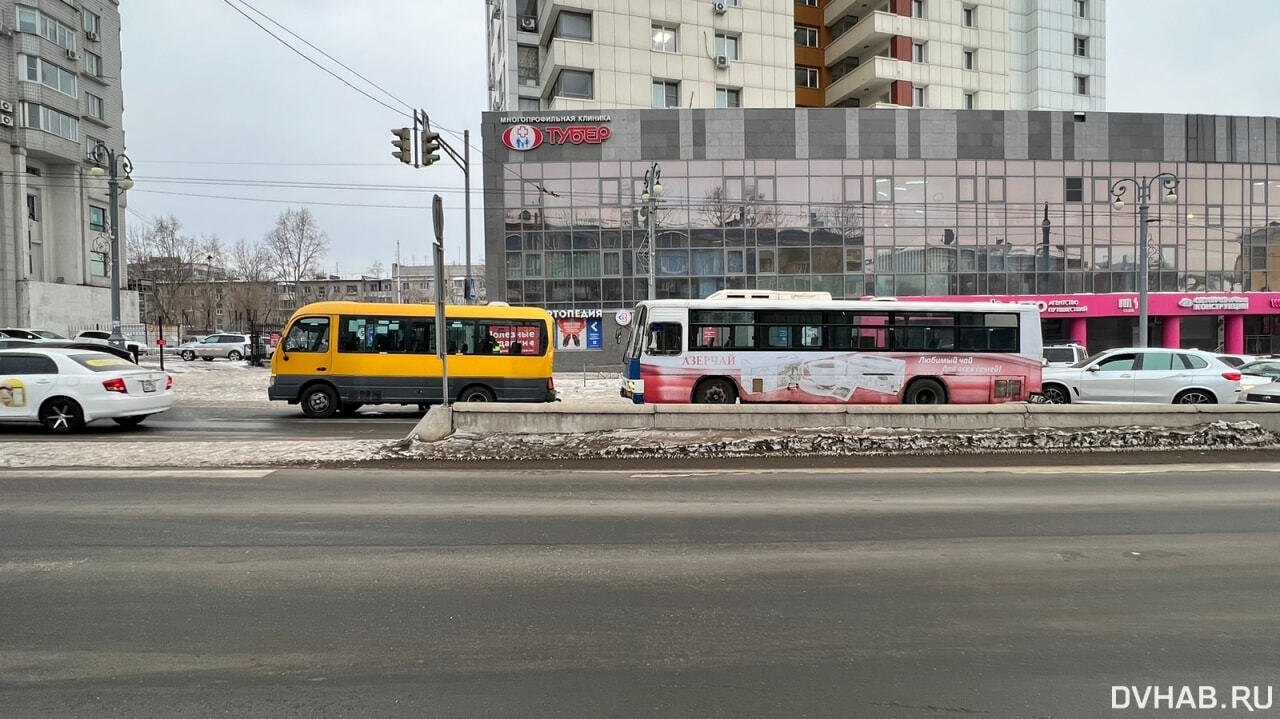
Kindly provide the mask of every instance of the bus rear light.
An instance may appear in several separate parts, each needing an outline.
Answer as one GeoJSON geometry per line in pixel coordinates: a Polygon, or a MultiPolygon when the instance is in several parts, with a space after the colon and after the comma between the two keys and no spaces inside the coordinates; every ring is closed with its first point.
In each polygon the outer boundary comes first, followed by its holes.
{"type": "Polygon", "coordinates": [[[554,383],[554,379],[549,377],[548,379],[547,388],[549,390],[554,390],[555,388],[554,383]]]}
{"type": "Polygon", "coordinates": [[[167,375],[166,390],[172,389],[174,383],[174,379],[172,375],[167,375]]]}
{"type": "Polygon", "coordinates": [[[1240,381],[1242,378],[1242,373],[1238,372],[1225,372],[1221,375],[1226,379],[1232,381],[1240,381]]]}
{"type": "Polygon", "coordinates": [[[107,392],[116,392],[124,394],[127,394],[128,392],[125,382],[122,378],[115,378],[107,380],[102,383],[107,392]]]}

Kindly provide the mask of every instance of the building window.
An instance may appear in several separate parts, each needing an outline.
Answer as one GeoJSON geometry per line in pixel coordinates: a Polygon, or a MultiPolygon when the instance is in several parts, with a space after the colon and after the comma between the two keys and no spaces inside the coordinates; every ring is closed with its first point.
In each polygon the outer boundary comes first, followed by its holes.
{"type": "Polygon", "coordinates": [[[716,108],[737,108],[741,107],[740,98],[740,89],[716,88],[716,108]]]}
{"type": "Polygon", "coordinates": [[[1081,76],[1077,75],[1074,79],[1075,83],[1075,94],[1080,95],[1088,95],[1088,76],[1081,76]]]}
{"type": "Polygon", "coordinates": [[[963,97],[963,108],[971,110],[976,108],[976,93],[965,93],[963,97]]]}
{"type": "Polygon", "coordinates": [[[87,33],[91,33],[96,36],[100,35],[101,27],[100,17],[96,14],[86,9],[81,8],[83,30],[87,33]]]}
{"type": "Polygon", "coordinates": [[[797,87],[814,88],[819,88],[819,73],[817,68],[801,66],[797,65],[795,69],[796,73],[796,83],[797,87]]]}
{"type": "Polygon", "coordinates": [[[92,231],[101,232],[106,232],[106,210],[100,206],[89,205],[89,226],[92,231]]]}
{"type": "Polygon", "coordinates": [[[106,252],[90,251],[89,255],[90,259],[90,268],[92,276],[107,277],[107,269],[106,252]]]}
{"type": "Polygon", "coordinates": [[[796,5],[802,5],[808,7],[818,7],[818,0],[796,0],[796,5]]]}
{"type": "Polygon", "coordinates": [[[738,60],[740,56],[739,46],[740,38],[732,35],[718,34],[715,37],[715,51],[716,55],[723,55],[734,61],[738,60]]]}
{"type": "Polygon", "coordinates": [[[818,47],[819,43],[819,33],[816,27],[797,25],[795,28],[795,41],[797,46],[812,47],[818,47]]]}
{"type": "Polygon", "coordinates": [[[918,63],[922,63],[926,62],[926,48],[925,43],[913,43],[912,48],[912,61],[918,63]]]}
{"type": "Polygon", "coordinates": [[[1065,202],[1079,203],[1084,201],[1084,178],[1080,177],[1066,177],[1064,186],[1065,190],[1065,202]]]}
{"type": "Polygon", "coordinates": [[[25,127],[37,129],[57,135],[66,139],[78,142],[79,138],[78,129],[78,119],[47,107],[33,103],[24,103],[23,119],[25,127]]]}
{"type": "Polygon", "coordinates": [[[19,55],[19,65],[21,69],[21,79],[32,82],[36,82],[58,91],[71,97],[77,97],[77,81],[75,73],[67,70],[55,64],[36,56],[26,55],[19,55]]]}
{"type": "Polygon", "coordinates": [[[592,15],[588,13],[582,13],[566,11],[561,11],[557,18],[553,34],[554,38],[577,40],[591,42],[592,38],[592,15]]]}
{"type": "Polygon", "coordinates": [[[1080,36],[1074,36],[1074,56],[1087,57],[1088,55],[1088,38],[1080,36]]]}
{"type": "Polygon", "coordinates": [[[567,98],[588,99],[593,99],[593,75],[592,71],[572,70],[561,70],[558,76],[553,91],[553,95],[567,98]]]}
{"type": "Polygon", "coordinates": [[[105,144],[98,138],[88,135],[85,136],[86,157],[92,157],[94,149],[100,144],[105,144]]]}
{"type": "Polygon", "coordinates": [[[678,31],[676,27],[667,25],[655,24],[651,28],[651,49],[657,52],[674,53],[678,53],[677,37],[678,31]]]}
{"type": "Polygon", "coordinates": [[[968,70],[972,70],[976,69],[976,50],[969,49],[971,50],[964,50],[962,57],[962,68],[968,70]]]}
{"type": "Polygon", "coordinates": [[[538,98],[532,98],[520,97],[518,100],[518,105],[517,109],[521,111],[537,111],[541,109],[540,102],[538,98]]]}
{"type": "Polygon", "coordinates": [[[926,18],[926,11],[925,0],[912,0],[911,7],[912,17],[921,19],[926,18]]]}
{"type": "Polygon", "coordinates": [[[85,71],[91,76],[100,78],[102,74],[102,61],[100,56],[92,52],[85,52],[84,59],[84,63],[85,71]]]}
{"type": "Polygon", "coordinates": [[[1074,0],[1075,16],[1081,18],[1086,18],[1088,15],[1088,7],[1087,0],[1074,0]]]}
{"type": "Polygon", "coordinates": [[[91,117],[102,120],[105,120],[104,102],[102,98],[90,93],[86,93],[87,114],[91,117]]]}
{"type": "Polygon", "coordinates": [[[1250,195],[1252,205],[1266,205],[1267,185],[1266,180],[1252,180],[1251,184],[1250,195]]]}
{"type": "Polygon", "coordinates": [[[652,83],[653,99],[653,108],[674,108],[679,107],[679,83],[674,81],[656,80],[652,83]]]}
{"type": "Polygon", "coordinates": [[[537,87],[539,83],[540,68],[539,63],[539,50],[537,46],[519,45],[517,51],[518,81],[520,85],[537,87]]]}
{"type": "Polygon", "coordinates": [[[925,107],[925,88],[921,87],[913,87],[912,92],[912,106],[917,107],[925,107]]]}
{"type": "Polygon", "coordinates": [[[76,33],[72,28],[53,19],[46,17],[33,8],[22,6],[17,7],[18,32],[38,34],[66,49],[71,50],[76,50],[76,33]]]}
{"type": "Polygon", "coordinates": [[[962,10],[962,25],[965,27],[975,27],[976,14],[977,10],[975,7],[964,7],[962,10]]]}

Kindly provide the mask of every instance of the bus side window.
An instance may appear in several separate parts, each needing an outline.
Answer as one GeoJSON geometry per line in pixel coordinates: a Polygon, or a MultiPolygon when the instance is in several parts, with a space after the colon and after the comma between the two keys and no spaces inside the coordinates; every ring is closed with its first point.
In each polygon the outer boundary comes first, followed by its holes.
{"type": "Polygon", "coordinates": [[[299,320],[291,327],[283,345],[283,352],[328,352],[329,319],[325,318],[304,318],[299,320]]]}
{"type": "Polygon", "coordinates": [[[678,323],[663,322],[650,324],[646,349],[646,354],[655,356],[676,355],[681,354],[682,326],[678,323]]]}

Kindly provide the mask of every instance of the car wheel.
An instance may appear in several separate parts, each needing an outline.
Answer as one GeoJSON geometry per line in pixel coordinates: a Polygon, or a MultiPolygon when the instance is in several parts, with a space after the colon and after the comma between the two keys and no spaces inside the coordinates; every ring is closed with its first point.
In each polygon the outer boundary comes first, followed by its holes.
{"type": "Polygon", "coordinates": [[[185,361],[189,362],[195,360],[195,353],[189,350],[185,350],[180,353],[181,358],[185,361]]]}
{"type": "Polygon", "coordinates": [[[363,405],[362,403],[349,402],[341,403],[339,413],[344,416],[354,416],[357,412],[363,405]]]}
{"type": "Polygon", "coordinates": [[[117,424],[124,427],[135,427],[141,424],[149,415],[132,415],[134,416],[116,417],[112,420],[117,424]]]}
{"type": "Polygon", "coordinates": [[[944,388],[939,382],[929,379],[922,379],[914,382],[909,386],[903,398],[903,404],[924,405],[947,404],[947,396],[944,388]]]}
{"type": "Polygon", "coordinates": [[[238,361],[242,359],[242,355],[239,351],[233,350],[228,353],[227,359],[230,361],[238,361]]]}
{"type": "Polygon", "coordinates": [[[1216,399],[1209,391],[1194,389],[1192,390],[1186,390],[1180,393],[1174,398],[1173,403],[1178,404],[1216,404],[1216,399]]]}
{"type": "Polygon", "coordinates": [[[308,417],[315,418],[331,418],[338,410],[338,400],[336,392],[329,385],[319,384],[306,389],[301,398],[301,405],[303,413],[308,417]]]}
{"type": "Polygon", "coordinates": [[[1070,404],[1070,396],[1066,388],[1060,385],[1054,384],[1042,386],[1041,394],[1045,403],[1054,404],[1070,404]]]}
{"type": "Polygon", "coordinates": [[[47,400],[41,407],[39,413],[39,420],[49,432],[62,434],[76,431],[84,427],[83,413],[81,408],[74,400],[64,397],[57,397],[47,400]]]}
{"type": "Polygon", "coordinates": [[[208,362],[212,362],[214,358],[210,357],[203,357],[202,355],[201,359],[204,361],[208,362]]]}
{"type": "Polygon", "coordinates": [[[459,394],[458,401],[463,402],[491,402],[495,401],[495,397],[492,391],[485,387],[481,386],[474,386],[466,388],[459,394]]]}
{"type": "Polygon", "coordinates": [[[737,400],[737,394],[735,388],[729,381],[721,379],[710,379],[702,382],[694,390],[693,403],[712,404],[734,404],[737,400]]]}

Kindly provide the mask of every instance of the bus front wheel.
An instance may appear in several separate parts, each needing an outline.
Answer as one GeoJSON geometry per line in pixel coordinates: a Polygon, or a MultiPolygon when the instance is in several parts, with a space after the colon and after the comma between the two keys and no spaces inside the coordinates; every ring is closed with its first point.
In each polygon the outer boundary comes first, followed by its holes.
{"type": "Polygon", "coordinates": [[[946,404],[947,400],[945,389],[939,382],[929,379],[923,379],[913,382],[908,388],[903,399],[903,404],[921,405],[946,404]]]}
{"type": "Polygon", "coordinates": [[[735,388],[729,381],[722,379],[709,379],[699,384],[694,391],[693,403],[718,404],[731,404],[736,402],[737,398],[735,388]]]}
{"type": "Polygon", "coordinates": [[[323,419],[332,417],[339,409],[337,393],[330,386],[323,384],[318,384],[310,387],[305,390],[300,400],[302,411],[307,417],[323,419]]]}

